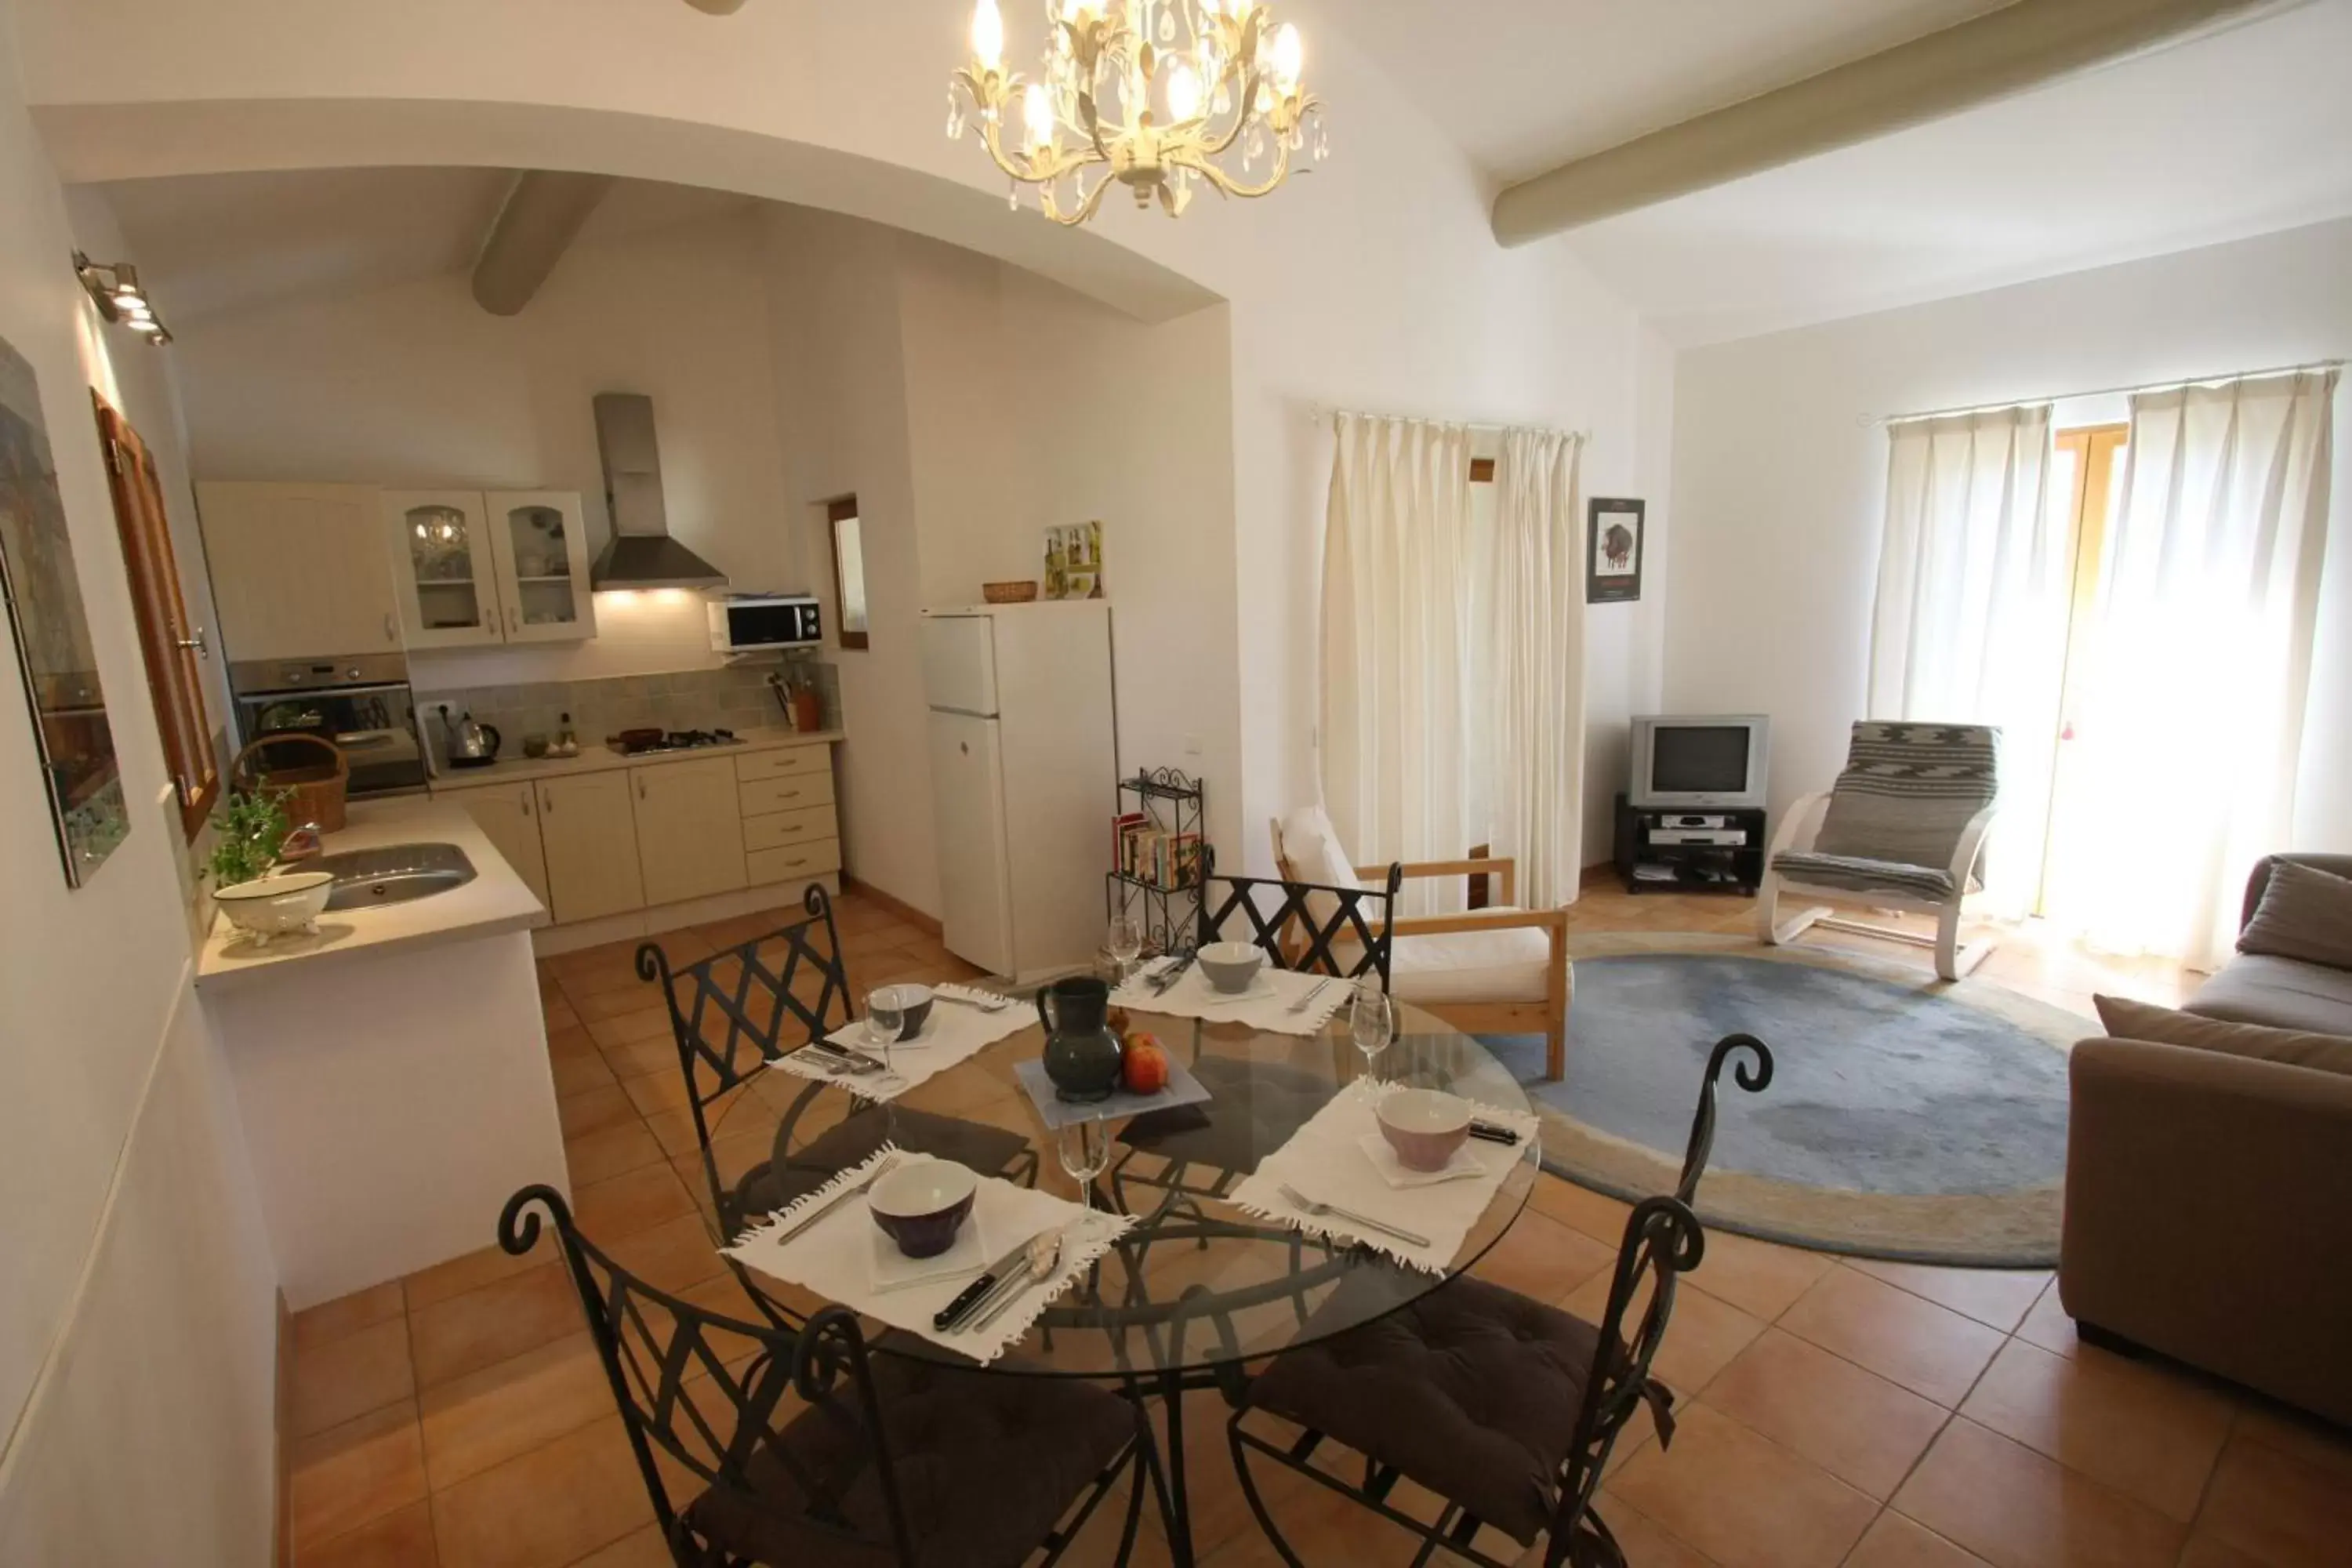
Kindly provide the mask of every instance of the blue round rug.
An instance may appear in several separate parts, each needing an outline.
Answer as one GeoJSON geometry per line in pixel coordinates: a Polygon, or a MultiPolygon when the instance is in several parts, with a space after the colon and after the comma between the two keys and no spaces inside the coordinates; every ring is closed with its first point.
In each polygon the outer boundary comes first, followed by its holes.
{"type": "Polygon", "coordinates": [[[2055,1261],[2067,1125],[2067,1048],[2097,1028],[2092,1022],[1979,979],[1943,984],[1927,968],[1822,946],[1765,948],[1742,937],[1616,932],[1576,941],[1565,1079],[1540,1079],[1540,1041],[1490,1041],[1517,1066],[1544,1115],[1546,1160],[1573,1180],[1625,1197],[1670,1189],[1687,1138],[1704,1064],[1716,1039],[1743,1030],[1766,1041],[1776,1060],[1771,1086],[1753,1097],[1723,1080],[1717,1141],[1697,1207],[1709,1224],[1819,1248],[1934,1263],[2045,1268],[2055,1261]]]}

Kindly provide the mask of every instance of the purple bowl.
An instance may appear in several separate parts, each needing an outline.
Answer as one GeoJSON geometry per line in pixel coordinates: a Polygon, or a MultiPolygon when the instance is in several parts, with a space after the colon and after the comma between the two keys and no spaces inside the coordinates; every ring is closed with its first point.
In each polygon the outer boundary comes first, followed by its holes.
{"type": "Polygon", "coordinates": [[[978,1179],[966,1168],[947,1160],[927,1159],[908,1163],[877,1182],[867,1194],[868,1209],[877,1226],[888,1235],[906,1257],[919,1258],[934,1257],[950,1249],[974,1205],[978,1179]]]}

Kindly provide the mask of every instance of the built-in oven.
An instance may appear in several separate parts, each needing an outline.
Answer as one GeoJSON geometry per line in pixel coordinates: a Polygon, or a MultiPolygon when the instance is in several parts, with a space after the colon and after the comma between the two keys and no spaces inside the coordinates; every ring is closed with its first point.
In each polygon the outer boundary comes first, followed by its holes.
{"type": "Polygon", "coordinates": [[[229,673],[240,738],[245,744],[270,732],[300,731],[329,739],[343,750],[350,761],[349,793],[354,796],[423,792],[428,774],[404,655],[377,653],[327,658],[232,662],[229,673]]]}

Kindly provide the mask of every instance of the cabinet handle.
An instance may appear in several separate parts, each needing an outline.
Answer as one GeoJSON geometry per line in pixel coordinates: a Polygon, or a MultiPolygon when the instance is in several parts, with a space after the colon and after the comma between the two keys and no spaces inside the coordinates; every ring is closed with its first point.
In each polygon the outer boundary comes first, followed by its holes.
{"type": "Polygon", "coordinates": [[[209,654],[205,628],[199,626],[194,629],[191,637],[174,639],[176,647],[181,649],[196,651],[202,658],[208,659],[209,654]]]}
{"type": "Polygon", "coordinates": [[[530,793],[527,790],[521,797],[520,804],[522,815],[528,817],[532,815],[530,793]]]}
{"type": "Polygon", "coordinates": [[[540,795],[541,813],[551,815],[553,802],[551,795],[542,788],[540,795]]]}
{"type": "Polygon", "coordinates": [[[637,795],[640,800],[646,799],[646,787],[644,776],[641,773],[636,780],[637,789],[637,795]]]}
{"type": "Polygon", "coordinates": [[[397,641],[397,637],[394,614],[386,612],[383,616],[384,636],[387,641],[397,641]]]}

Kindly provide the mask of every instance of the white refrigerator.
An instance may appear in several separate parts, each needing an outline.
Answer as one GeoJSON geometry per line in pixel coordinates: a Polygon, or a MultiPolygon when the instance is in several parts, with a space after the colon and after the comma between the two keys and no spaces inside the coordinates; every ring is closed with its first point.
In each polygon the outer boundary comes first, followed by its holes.
{"type": "Polygon", "coordinates": [[[1108,605],[1101,601],[1068,601],[925,611],[922,647],[945,947],[993,974],[1031,982],[1087,964],[1101,945],[1118,767],[1108,605]]]}

